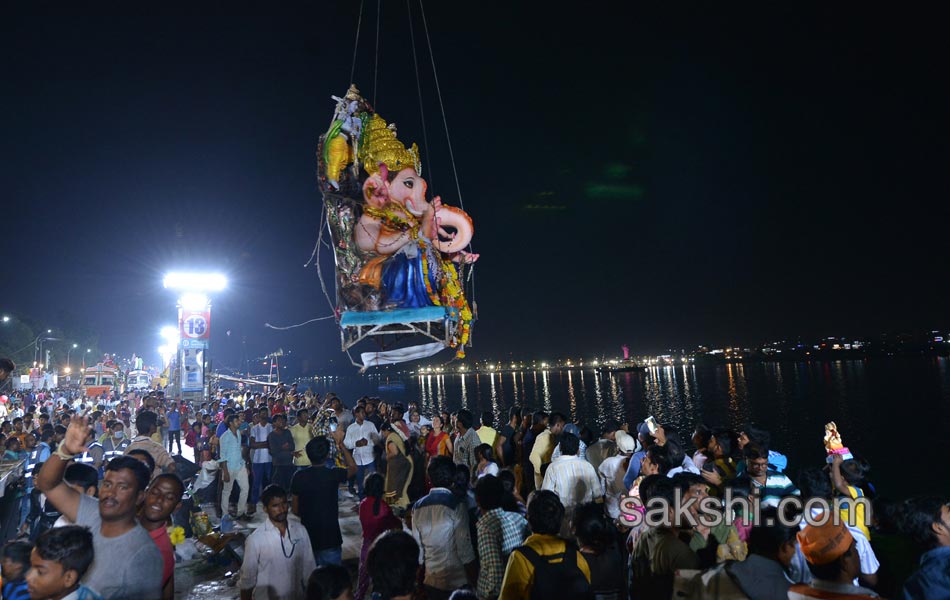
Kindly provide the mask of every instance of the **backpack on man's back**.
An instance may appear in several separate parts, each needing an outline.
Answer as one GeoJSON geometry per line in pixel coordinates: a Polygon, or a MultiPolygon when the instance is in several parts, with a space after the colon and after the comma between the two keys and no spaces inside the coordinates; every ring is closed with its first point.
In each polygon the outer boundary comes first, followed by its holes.
{"type": "Polygon", "coordinates": [[[577,547],[567,541],[564,553],[551,554],[542,556],[525,544],[517,548],[512,552],[520,552],[531,564],[534,570],[534,576],[529,598],[533,600],[538,600],[554,598],[570,598],[574,600],[593,600],[593,596],[588,579],[577,564],[577,547]]]}

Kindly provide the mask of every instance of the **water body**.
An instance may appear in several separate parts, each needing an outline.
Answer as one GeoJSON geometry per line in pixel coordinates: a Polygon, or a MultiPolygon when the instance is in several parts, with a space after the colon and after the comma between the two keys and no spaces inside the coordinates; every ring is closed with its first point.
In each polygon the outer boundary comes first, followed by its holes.
{"type": "Polygon", "coordinates": [[[438,374],[387,379],[405,384],[404,390],[378,391],[387,378],[360,376],[318,379],[311,385],[316,392],[334,391],[348,402],[366,394],[393,401],[416,402],[424,413],[465,408],[477,413],[488,410],[504,418],[510,405],[561,412],[597,431],[609,418],[636,424],[649,415],[680,428],[688,437],[697,423],[740,428],[751,421],[772,432],[772,447],[788,455],[792,477],[801,466],[824,464],[823,424],[835,420],[847,447],[871,461],[872,477],[882,495],[900,497],[926,492],[947,493],[950,488],[944,477],[950,446],[950,360],[943,358],[896,358],[847,361],[658,367],[643,372],[600,375],[589,369],[469,374],[438,374]]]}

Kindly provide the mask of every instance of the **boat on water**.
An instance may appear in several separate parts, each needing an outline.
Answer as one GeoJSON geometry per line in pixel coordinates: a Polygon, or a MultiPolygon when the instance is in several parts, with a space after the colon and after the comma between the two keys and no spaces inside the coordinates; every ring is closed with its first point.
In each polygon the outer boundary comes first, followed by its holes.
{"type": "Polygon", "coordinates": [[[641,372],[646,371],[646,367],[640,365],[634,361],[630,360],[619,362],[616,364],[608,364],[599,366],[594,370],[599,374],[606,374],[620,372],[641,372]]]}
{"type": "Polygon", "coordinates": [[[406,391],[406,386],[405,382],[396,380],[397,381],[393,381],[387,380],[378,384],[378,392],[406,391]]]}

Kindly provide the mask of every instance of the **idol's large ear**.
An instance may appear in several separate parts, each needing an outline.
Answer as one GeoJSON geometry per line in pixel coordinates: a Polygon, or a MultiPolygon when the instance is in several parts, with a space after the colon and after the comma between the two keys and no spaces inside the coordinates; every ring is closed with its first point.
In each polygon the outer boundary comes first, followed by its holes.
{"type": "Polygon", "coordinates": [[[363,185],[363,192],[365,201],[372,206],[376,207],[380,207],[388,201],[389,197],[389,185],[385,173],[385,166],[382,164],[380,172],[370,175],[365,181],[363,185]]]}

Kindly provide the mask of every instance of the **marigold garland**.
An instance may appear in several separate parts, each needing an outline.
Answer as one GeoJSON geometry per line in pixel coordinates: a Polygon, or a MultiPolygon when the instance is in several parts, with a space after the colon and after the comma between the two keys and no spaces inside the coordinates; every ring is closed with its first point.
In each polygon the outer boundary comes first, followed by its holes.
{"type": "Polygon", "coordinates": [[[380,220],[382,225],[392,230],[399,231],[406,231],[418,229],[418,222],[412,215],[404,213],[398,205],[389,203],[379,208],[368,206],[364,208],[364,212],[369,215],[380,220]]]}
{"type": "Polygon", "coordinates": [[[465,358],[464,348],[469,339],[473,316],[460,281],[456,267],[452,261],[441,256],[437,256],[442,268],[439,280],[439,294],[434,292],[430,283],[427,253],[423,251],[422,260],[423,277],[427,292],[434,305],[449,307],[458,312],[449,316],[457,316],[461,325],[450,342],[450,347],[459,348],[456,354],[456,358],[465,358]]]}

